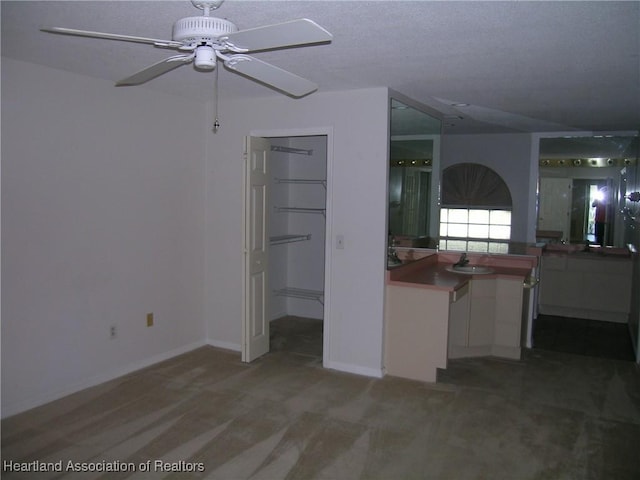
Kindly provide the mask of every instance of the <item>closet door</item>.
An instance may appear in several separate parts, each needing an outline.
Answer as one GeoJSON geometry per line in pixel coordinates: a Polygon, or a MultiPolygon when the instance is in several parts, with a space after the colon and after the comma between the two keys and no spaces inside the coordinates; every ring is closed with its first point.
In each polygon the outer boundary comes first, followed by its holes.
{"type": "Polygon", "coordinates": [[[569,225],[570,217],[572,180],[565,178],[542,177],[540,180],[540,203],[537,230],[554,230],[563,232],[563,239],[569,240],[569,225]]]}
{"type": "Polygon", "coordinates": [[[255,137],[247,137],[245,152],[245,207],[244,218],[245,222],[244,243],[244,293],[242,361],[249,362],[269,352],[269,322],[268,251],[269,240],[268,229],[268,198],[270,142],[266,139],[255,137]]]}

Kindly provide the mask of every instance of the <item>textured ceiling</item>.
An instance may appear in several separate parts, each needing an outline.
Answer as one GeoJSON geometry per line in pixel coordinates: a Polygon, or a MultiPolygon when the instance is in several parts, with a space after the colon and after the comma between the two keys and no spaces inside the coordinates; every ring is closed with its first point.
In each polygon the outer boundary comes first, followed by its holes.
{"type": "MultiPolygon", "coordinates": [[[[240,30],[300,18],[311,18],[335,35],[332,44],[256,53],[256,57],[319,83],[320,92],[386,86],[449,115],[447,133],[480,133],[514,131],[637,130],[640,126],[640,1],[503,2],[421,1],[263,1],[227,0],[213,15],[233,21],[240,30]],[[467,103],[467,107],[452,107],[451,103],[467,103]]],[[[202,14],[186,1],[87,1],[1,2],[2,30],[2,55],[115,82],[175,52],[147,45],[49,34],[38,31],[44,25],[170,39],[172,24],[180,18],[202,14]]],[[[184,66],[136,88],[148,88],[205,99],[213,97],[213,75],[184,66]]],[[[278,93],[229,71],[221,71],[219,82],[222,97],[278,95],[278,93]]]]}

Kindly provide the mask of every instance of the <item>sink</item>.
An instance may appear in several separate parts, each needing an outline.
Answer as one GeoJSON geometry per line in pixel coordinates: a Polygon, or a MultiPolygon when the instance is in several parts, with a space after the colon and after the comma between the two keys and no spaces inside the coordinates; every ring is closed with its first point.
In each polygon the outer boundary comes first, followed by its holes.
{"type": "Polygon", "coordinates": [[[470,274],[490,274],[494,272],[492,268],[484,266],[470,265],[453,265],[446,267],[446,270],[455,273],[470,274]]]}

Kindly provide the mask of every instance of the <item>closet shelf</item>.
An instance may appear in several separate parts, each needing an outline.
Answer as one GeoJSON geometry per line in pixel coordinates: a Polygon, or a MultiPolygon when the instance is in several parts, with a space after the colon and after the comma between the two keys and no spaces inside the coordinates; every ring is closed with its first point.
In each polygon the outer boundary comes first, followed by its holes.
{"type": "Polygon", "coordinates": [[[271,147],[271,151],[296,154],[311,156],[313,155],[313,149],[303,149],[283,146],[273,145],[271,147]]]}
{"type": "Polygon", "coordinates": [[[274,236],[270,237],[270,245],[276,245],[297,242],[303,241],[307,241],[311,239],[311,234],[290,234],[284,235],[274,236]]]}
{"type": "Polygon", "coordinates": [[[274,290],[273,293],[277,296],[284,296],[302,299],[315,300],[319,302],[324,306],[324,292],[319,290],[315,290],[303,289],[291,287],[285,287],[285,288],[274,290]]]}
{"type": "Polygon", "coordinates": [[[322,185],[326,190],[326,179],[302,179],[298,178],[294,179],[279,178],[275,178],[276,183],[293,184],[322,185]]]}
{"type": "Polygon", "coordinates": [[[278,212],[282,212],[303,213],[320,214],[325,215],[325,208],[313,208],[291,207],[275,207],[278,212]]]}

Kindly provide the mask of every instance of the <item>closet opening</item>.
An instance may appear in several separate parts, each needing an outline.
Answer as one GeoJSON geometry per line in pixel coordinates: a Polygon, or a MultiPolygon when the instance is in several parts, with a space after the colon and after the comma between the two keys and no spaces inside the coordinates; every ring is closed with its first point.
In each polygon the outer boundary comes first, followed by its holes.
{"type": "Polygon", "coordinates": [[[327,152],[327,136],[321,135],[271,138],[269,221],[269,282],[271,291],[270,306],[270,351],[283,351],[311,357],[322,363],[323,354],[326,212],[327,152]]]}
{"type": "Polygon", "coordinates": [[[324,364],[326,323],[325,280],[327,233],[327,195],[328,135],[310,135],[250,137],[247,155],[245,192],[245,305],[243,319],[243,361],[249,362],[268,352],[284,352],[309,357],[311,361],[324,364]]]}

